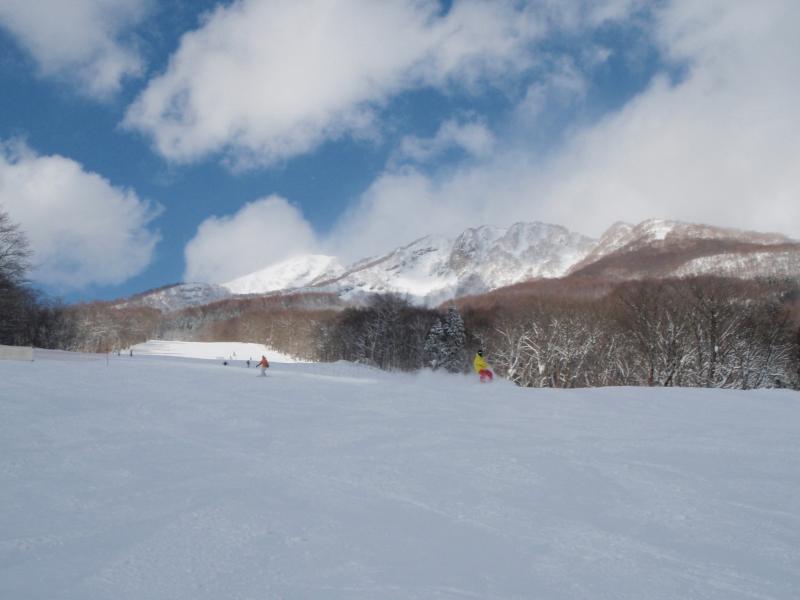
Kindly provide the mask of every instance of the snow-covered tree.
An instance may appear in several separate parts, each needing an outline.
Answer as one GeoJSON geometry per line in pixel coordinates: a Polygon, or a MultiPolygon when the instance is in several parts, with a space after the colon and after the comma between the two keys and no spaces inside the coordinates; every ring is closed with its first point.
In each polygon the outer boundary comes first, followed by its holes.
{"type": "Polygon", "coordinates": [[[431,328],[426,339],[424,347],[428,365],[435,369],[442,368],[450,372],[463,372],[467,366],[465,345],[466,341],[466,334],[463,320],[457,309],[451,307],[445,316],[437,321],[431,328]]]}

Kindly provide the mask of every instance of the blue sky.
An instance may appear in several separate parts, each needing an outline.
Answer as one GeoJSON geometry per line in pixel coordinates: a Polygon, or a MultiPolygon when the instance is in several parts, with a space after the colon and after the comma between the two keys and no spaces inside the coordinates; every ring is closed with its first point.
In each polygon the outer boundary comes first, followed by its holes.
{"type": "Polygon", "coordinates": [[[426,234],[453,235],[470,226],[543,220],[596,236],[615,221],[669,218],[800,235],[800,49],[794,31],[800,8],[794,1],[586,0],[545,1],[427,0],[270,0],[157,2],[153,0],[0,0],[0,205],[28,233],[35,255],[34,283],[69,300],[118,297],[180,280],[223,282],[299,253],[335,254],[346,260],[377,254],[426,234]]]}

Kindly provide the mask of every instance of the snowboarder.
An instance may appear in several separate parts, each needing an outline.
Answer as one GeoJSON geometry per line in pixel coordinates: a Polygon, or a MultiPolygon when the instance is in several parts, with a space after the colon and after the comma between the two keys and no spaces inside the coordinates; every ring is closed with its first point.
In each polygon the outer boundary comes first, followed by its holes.
{"type": "Polygon", "coordinates": [[[262,355],[261,361],[257,364],[261,369],[261,376],[266,376],[266,369],[269,368],[269,363],[266,357],[267,356],[262,355]]]}
{"type": "Polygon", "coordinates": [[[490,382],[493,380],[493,373],[490,369],[488,364],[483,356],[483,351],[479,350],[476,354],[473,360],[473,367],[476,373],[479,375],[481,383],[490,382]]]}

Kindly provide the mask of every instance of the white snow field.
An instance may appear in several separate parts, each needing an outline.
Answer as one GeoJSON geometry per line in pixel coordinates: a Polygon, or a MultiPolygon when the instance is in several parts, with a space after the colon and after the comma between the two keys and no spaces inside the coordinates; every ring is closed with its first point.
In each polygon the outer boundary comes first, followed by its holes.
{"type": "Polygon", "coordinates": [[[259,361],[262,355],[266,355],[269,361],[286,363],[297,362],[294,358],[261,344],[240,342],[195,342],[156,340],[150,340],[147,342],[135,345],[131,348],[135,355],[166,356],[215,360],[243,361],[252,360],[259,361]]]}
{"type": "Polygon", "coordinates": [[[266,378],[238,364],[146,356],[104,357],[38,351],[35,363],[0,361],[0,598],[12,600],[418,599],[800,599],[800,394],[784,390],[749,391],[617,388],[571,391],[518,389],[504,381],[482,386],[467,376],[389,374],[347,364],[274,364],[266,378]]]}

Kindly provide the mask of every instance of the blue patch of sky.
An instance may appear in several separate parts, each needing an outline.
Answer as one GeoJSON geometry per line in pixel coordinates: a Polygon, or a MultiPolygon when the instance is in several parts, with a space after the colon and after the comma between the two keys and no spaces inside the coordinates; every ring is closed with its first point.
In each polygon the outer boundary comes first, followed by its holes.
{"type": "Polygon", "coordinates": [[[570,135],[592,125],[604,117],[619,110],[629,101],[648,87],[656,73],[665,73],[674,79],[680,68],[666,63],[648,35],[646,17],[638,20],[608,24],[590,33],[556,32],[538,45],[539,64],[520,84],[520,89],[512,104],[522,99],[528,86],[546,82],[549,76],[558,71],[561,61],[569,60],[586,83],[583,96],[577,97],[551,89],[544,97],[541,112],[526,123],[512,113],[510,118],[500,125],[500,137],[527,151],[531,160],[535,162],[557,152],[570,135]],[[595,61],[594,57],[601,51],[609,52],[605,60],[595,61]]]}
{"type": "Polygon", "coordinates": [[[663,56],[643,29],[614,25],[602,28],[594,34],[593,39],[596,44],[608,48],[611,52],[608,58],[596,71],[592,80],[590,116],[596,117],[619,109],[634,96],[642,92],[648,87],[656,73],[665,73],[672,77],[676,72],[676,67],[665,62],[663,56]]]}

